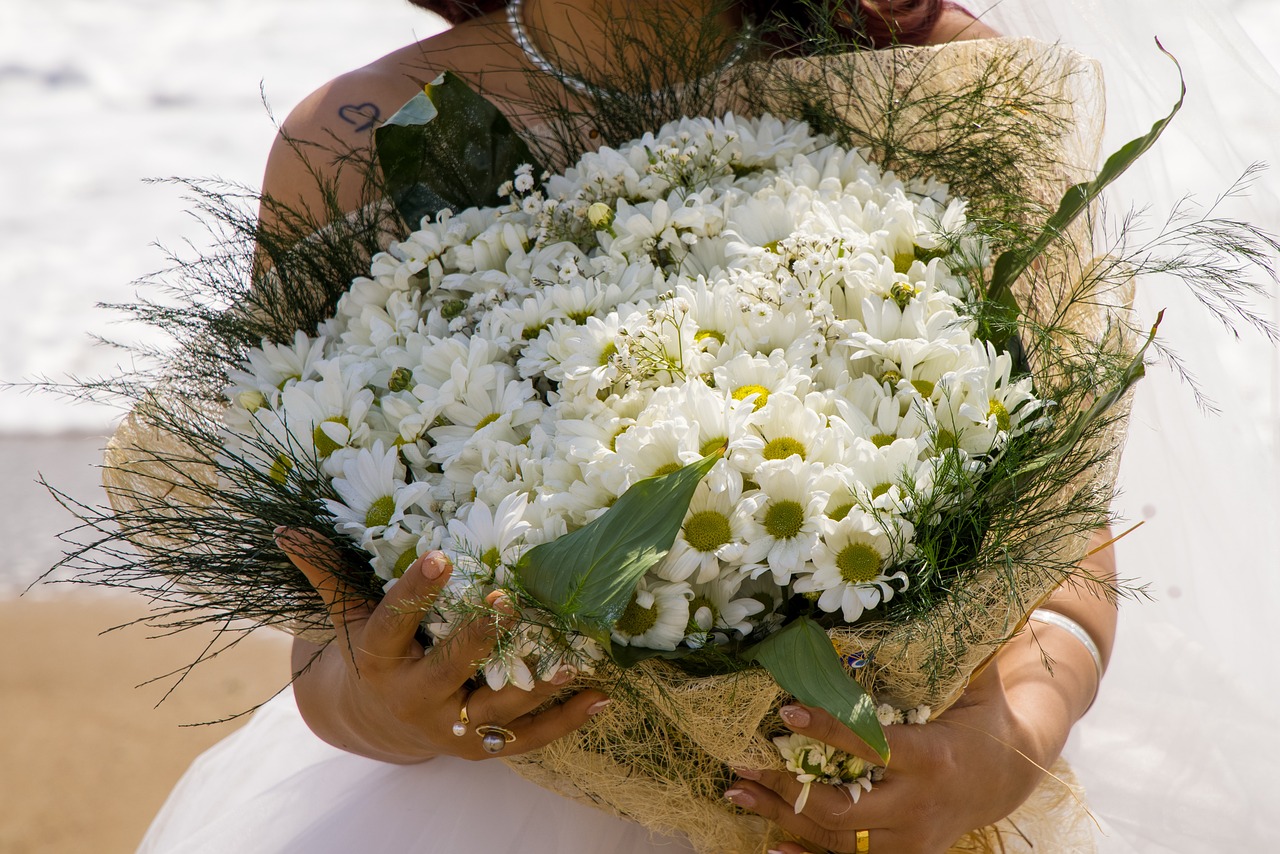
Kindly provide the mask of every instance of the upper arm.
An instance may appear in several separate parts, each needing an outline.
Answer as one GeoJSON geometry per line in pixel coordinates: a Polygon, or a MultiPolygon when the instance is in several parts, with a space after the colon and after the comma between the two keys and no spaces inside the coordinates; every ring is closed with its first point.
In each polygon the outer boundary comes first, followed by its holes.
{"type": "Polygon", "coordinates": [[[363,69],[338,78],[310,94],[290,114],[283,123],[269,154],[263,178],[261,220],[269,228],[283,217],[297,215],[319,227],[338,214],[353,211],[373,200],[367,197],[365,166],[372,162],[372,132],[379,122],[393,114],[413,92],[413,84],[406,80],[389,80],[386,75],[363,69]]]}

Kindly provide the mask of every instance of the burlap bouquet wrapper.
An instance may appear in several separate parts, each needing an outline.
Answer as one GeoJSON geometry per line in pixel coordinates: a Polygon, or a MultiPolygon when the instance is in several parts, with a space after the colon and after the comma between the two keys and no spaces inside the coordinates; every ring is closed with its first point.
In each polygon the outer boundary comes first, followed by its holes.
{"type": "MultiPolygon", "coordinates": [[[[771,736],[785,731],[777,711],[788,699],[765,671],[753,669],[726,676],[692,677],[666,661],[648,660],[622,676],[606,666],[575,683],[574,690],[595,685],[614,695],[614,702],[581,729],[540,750],[504,760],[520,774],[546,788],[637,822],[658,833],[683,833],[702,854],[763,851],[780,837],[777,828],[728,804],[722,796],[733,777],[729,767],[783,768],[771,736]],[[628,689],[614,691],[622,677],[628,689]]],[[[972,676],[1025,621],[1027,613],[1063,582],[1060,574],[979,567],[965,578],[965,605],[923,620],[893,625],[871,623],[830,632],[839,652],[868,662],[853,674],[876,699],[904,709],[926,704],[938,715],[960,696],[972,676]]],[[[896,86],[910,87],[912,97],[950,91],[998,67],[1005,72],[989,97],[1013,96],[1000,85],[1043,94],[1051,109],[1025,117],[1056,128],[1045,135],[1056,148],[1032,191],[1051,204],[1070,183],[1084,179],[1097,158],[1103,103],[1100,72],[1094,63],[1066,49],[1027,40],[991,40],[856,54],[852,60],[871,90],[891,94],[896,86]]],[[[107,447],[103,480],[111,505],[122,515],[143,508],[186,515],[210,512],[208,495],[217,488],[217,473],[209,462],[217,448],[190,448],[147,410],[173,405],[164,388],[156,388],[154,400],[141,402],[124,420],[107,447]]],[[[1035,794],[1006,821],[968,834],[953,851],[1092,851],[1092,825],[1069,771],[1061,761],[1035,794]]],[[[849,124],[883,137],[884,114],[873,99],[849,91],[848,57],[839,57],[843,73],[831,74],[833,60],[790,60],[774,65],[790,84],[807,76],[822,85],[849,124]]],[[[1063,282],[1064,287],[1034,294],[1018,293],[1024,310],[1048,315],[1056,308],[1052,291],[1066,292],[1092,261],[1078,250],[1090,244],[1081,226],[1068,242],[1078,249],[1043,256],[1040,280],[1063,282]]],[[[1064,536],[1049,529],[1028,535],[1025,550],[1045,557],[1031,564],[1074,564],[1084,554],[1088,532],[1064,536]]],[[[1079,489],[1108,492],[1118,466],[1123,416],[1095,440],[1108,459],[1060,496],[1067,503],[1079,489]]],[[[1109,317],[1126,309],[1131,294],[1113,293],[1066,318],[1069,328],[1097,339],[1113,333],[1109,317]]],[[[768,72],[745,85],[761,86],[739,101],[730,96],[725,106],[743,115],[761,107],[786,116],[788,87],[780,86],[776,103],[771,102],[768,72]]],[[[921,114],[910,128],[914,144],[926,144],[929,133],[944,136],[966,117],[921,114]]],[[[319,616],[273,624],[316,643],[333,638],[333,628],[319,616]]],[[[153,535],[132,541],[140,551],[166,551],[191,545],[153,535]]],[[[999,127],[974,127],[971,134],[1000,133],[999,127]]]]}

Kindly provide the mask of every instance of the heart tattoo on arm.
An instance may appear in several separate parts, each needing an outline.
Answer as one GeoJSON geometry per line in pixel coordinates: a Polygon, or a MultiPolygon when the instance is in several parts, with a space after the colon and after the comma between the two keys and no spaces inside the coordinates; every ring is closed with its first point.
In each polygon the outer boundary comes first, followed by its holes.
{"type": "Polygon", "coordinates": [[[379,121],[381,114],[380,108],[376,104],[369,102],[358,104],[348,104],[341,107],[338,111],[339,118],[344,122],[355,126],[356,132],[361,133],[371,130],[379,121]]]}

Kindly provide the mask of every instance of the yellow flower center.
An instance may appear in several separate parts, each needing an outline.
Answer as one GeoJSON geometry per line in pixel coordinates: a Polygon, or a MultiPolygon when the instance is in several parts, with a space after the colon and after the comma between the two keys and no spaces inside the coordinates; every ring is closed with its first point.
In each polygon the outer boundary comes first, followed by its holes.
{"type": "Polygon", "coordinates": [[[713,453],[724,449],[727,444],[727,437],[714,437],[703,443],[699,451],[700,455],[704,457],[713,453]]]}
{"type": "Polygon", "coordinates": [[[991,399],[989,403],[988,417],[995,416],[996,420],[997,428],[1002,431],[1008,431],[1011,427],[1011,420],[1010,415],[1006,407],[999,400],[991,399]]]}
{"type": "Polygon", "coordinates": [[[400,555],[393,567],[392,572],[394,577],[400,578],[418,557],[416,549],[411,548],[400,555]]]}
{"type": "Polygon", "coordinates": [[[476,428],[475,428],[477,432],[490,424],[495,422],[501,417],[499,413],[492,413],[485,416],[477,423],[476,428]]]}
{"type": "Polygon", "coordinates": [[[284,485],[289,472],[293,469],[294,465],[292,459],[283,453],[279,453],[269,469],[268,474],[271,479],[278,484],[284,485]]]}
{"type": "Polygon", "coordinates": [[[871,436],[870,441],[878,448],[882,448],[892,444],[896,440],[896,436],[889,434],[879,433],[871,436]]]}
{"type": "Polygon", "coordinates": [[[496,569],[500,561],[500,556],[497,547],[492,547],[480,556],[480,562],[485,566],[491,569],[496,569]]]}
{"type": "Polygon", "coordinates": [[[683,529],[685,538],[691,547],[700,552],[710,553],[730,541],[732,535],[729,521],[722,513],[710,510],[693,513],[686,522],[683,529]]]}
{"type": "Polygon", "coordinates": [[[319,457],[325,458],[344,446],[331,438],[322,427],[323,423],[336,423],[347,427],[347,419],[342,416],[332,417],[314,428],[312,437],[319,457]]]}
{"type": "Polygon", "coordinates": [[[875,548],[866,543],[854,542],[844,547],[837,556],[836,565],[843,580],[852,585],[869,583],[879,576],[883,558],[875,548]]]}
{"type": "Polygon", "coordinates": [[[394,499],[389,496],[383,496],[372,503],[367,511],[365,519],[365,526],[369,528],[384,526],[388,525],[396,508],[394,499]]]}
{"type": "Polygon", "coordinates": [[[885,494],[890,490],[892,485],[889,483],[881,483],[871,488],[871,496],[873,500],[885,494]]]}
{"type": "Polygon", "coordinates": [[[838,506],[827,514],[829,518],[835,521],[840,521],[846,518],[854,505],[853,503],[848,503],[838,506]]]}
{"type": "Polygon", "coordinates": [[[910,269],[916,259],[914,249],[912,251],[897,253],[894,256],[893,261],[895,272],[902,274],[906,274],[910,269]]]}
{"type": "Polygon", "coordinates": [[[658,616],[656,607],[647,609],[639,605],[636,594],[633,593],[630,601],[622,616],[615,624],[618,631],[629,637],[636,637],[644,634],[656,625],[658,616]]]}
{"type": "Polygon", "coordinates": [[[695,342],[700,342],[704,340],[714,340],[721,344],[725,343],[725,335],[718,331],[710,329],[703,329],[694,334],[694,338],[695,342]]]}
{"type": "Polygon", "coordinates": [[[671,462],[659,467],[652,476],[657,477],[673,473],[680,470],[683,466],[678,462],[671,462]]]}
{"type": "Polygon", "coordinates": [[[602,350],[598,363],[600,367],[607,366],[613,356],[617,354],[618,350],[615,342],[609,341],[602,350]]]}
{"type": "Polygon", "coordinates": [[[910,382],[912,386],[923,398],[931,398],[935,389],[934,383],[924,380],[914,380],[910,382]]]}
{"type": "Polygon", "coordinates": [[[753,394],[757,395],[754,404],[754,409],[758,410],[765,405],[769,396],[769,390],[762,386],[753,384],[750,384],[739,387],[733,391],[732,396],[735,400],[741,401],[753,394]]]}
{"type": "Polygon", "coordinates": [[[789,437],[779,437],[768,442],[763,451],[763,457],[767,460],[774,460],[785,459],[790,456],[797,455],[803,460],[806,455],[806,448],[801,442],[789,437]]]}
{"type": "Polygon", "coordinates": [[[773,537],[780,540],[793,538],[799,534],[804,522],[804,509],[797,501],[784,500],[771,503],[765,515],[764,526],[766,531],[773,537]]]}

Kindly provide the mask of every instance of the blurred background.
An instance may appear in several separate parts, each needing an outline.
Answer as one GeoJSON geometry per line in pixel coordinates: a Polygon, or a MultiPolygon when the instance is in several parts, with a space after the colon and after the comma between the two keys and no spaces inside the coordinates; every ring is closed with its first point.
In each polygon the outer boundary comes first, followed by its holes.
{"type": "MultiPolygon", "coordinates": [[[[0,383],[108,374],[121,363],[121,351],[93,344],[95,336],[125,341],[156,340],[95,304],[134,300],[136,280],[165,266],[164,247],[204,238],[174,187],[145,181],[165,177],[216,177],[256,187],[275,129],[269,112],[281,120],[301,97],[334,76],[439,29],[441,21],[398,0],[0,0],[0,306],[0,383]]],[[[75,404],[51,395],[0,388],[0,712],[0,852],[130,851],[189,759],[237,725],[182,727],[240,712],[268,698],[287,678],[287,642],[282,638],[258,637],[196,675],[153,711],[174,679],[133,687],[185,665],[209,638],[198,636],[154,643],[138,628],[97,634],[140,617],[146,604],[136,597],[58,586],[27,587],[61,555],[56,535],[73,521],[35,481],[38,473],[75,498],[97,504],[99,453],[119,413],[108,406],[75,404]]],[[[1274,0],[1224,0],[1247,32],[1272,58],[1280,53],[1280,5],[1274,0]]],[[[1240,147],[1262,160],[1280,155],[1280,104],[1263,101],[1242,125],[1240,147]]],[[[1264,467],[1258,476],[1275,479],[1277,469],[1264,467]]]]}
{"type": "MultiPolygon", "coordinates": [[[[122,351],[94,344],[95,335],[121,341],[157,340],[95,305],[135,299],[134,281],[166,266],[163,247],[205,239],[174,186],[146,183],[147,178],[216,177],[257,187],[276,126],[301,98],[333,77],[441,29],[442,21],[399,0],[0,0],[0,303],[0,383],[107,374],[121,364],[122,351]]],[[[164,797],[193,757],[240,723],[187,727],[242,712],[264,701],[288,681],[287,640],[262,633],[199,671],[156,708],[175,678],[140,685],[189,663],[209,640],[208,633],[156,641],[138,627],[97,635],[146,613],[142,597],[56,585],[23,590],[61,556],[57,535],[74,521],[35,481],[38,473],[77,499],[97,504],[100,451],[119,413],[110,406],[75,404],[55,396],[0,391],[0,658],[0,852],[132,852],[164,797]]]]}

